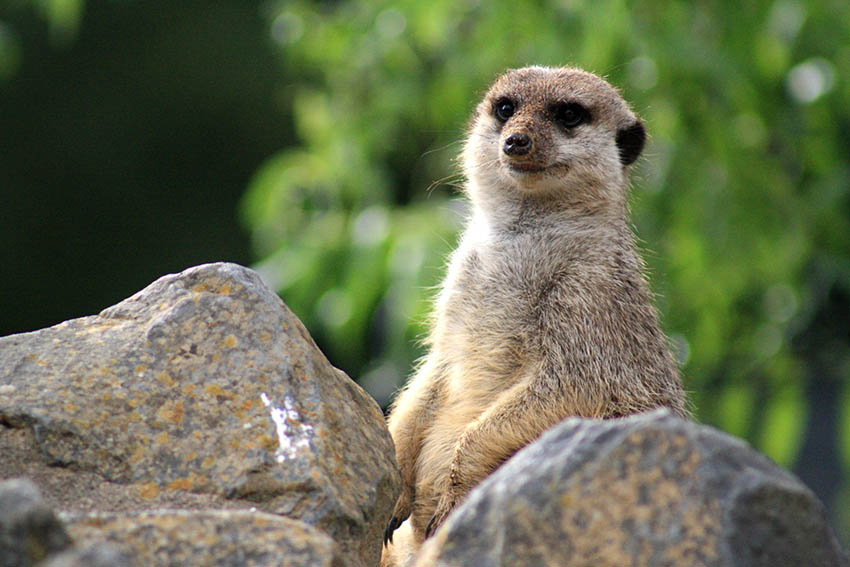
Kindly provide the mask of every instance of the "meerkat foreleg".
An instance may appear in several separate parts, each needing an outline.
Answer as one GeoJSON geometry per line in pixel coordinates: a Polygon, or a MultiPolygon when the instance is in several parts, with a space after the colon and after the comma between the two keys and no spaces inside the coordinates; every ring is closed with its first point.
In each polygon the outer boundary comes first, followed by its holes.
{"type": "Polygon", "coordinates": [[[384,534],[384,544],[391,543],[394,531],[410,516],[415,495],[415,467],[425,433],[432,419],[432,414],[436,407],[436,400],[439,396],[442,383],[438,366],[427,360],[394,402],[388,425],[395,447],[396,457],[402,479],[402,492],[398,499],[384,534]]]}
{"type": "Polygon", "coordinates": [[[476,420],[468,426],[455,447],[448,477],[433,516],[426,529],[426,537],[430,536],[450,512],[466,495],[473,488],[518,450],[533,441],[544,431],[563,419],[563,395],[554,395],[540,380],[530,383],[524,382],[516,385],[503,393],[496,402],[476,420]]]}

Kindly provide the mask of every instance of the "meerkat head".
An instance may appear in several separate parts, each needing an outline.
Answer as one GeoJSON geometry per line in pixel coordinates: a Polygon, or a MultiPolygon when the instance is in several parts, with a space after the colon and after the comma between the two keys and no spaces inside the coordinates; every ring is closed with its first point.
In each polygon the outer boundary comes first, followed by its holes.
{"type": "Polygon", "coordinates": [[[543,195],[579,205],[601,204],[607,201],[626,202],[626,168],[637,159],[643,148],[645,137],[644,127],[615,89],[601,77],[573,68],[528,67],[508,71],[494,82],[473,115],[470,133],[464,153],[464,163],[471,195],[475,201],[477,192],[483,200],[497,198],[493,191],[517,195],[543,195]]]}

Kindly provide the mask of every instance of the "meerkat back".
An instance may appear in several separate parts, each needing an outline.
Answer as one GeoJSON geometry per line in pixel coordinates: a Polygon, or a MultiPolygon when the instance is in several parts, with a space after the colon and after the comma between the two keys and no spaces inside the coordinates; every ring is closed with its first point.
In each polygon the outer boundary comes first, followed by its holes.
{"type": "Polygon", "coordinates": [[[495,81],[474,113],[463,156],[466,176],[465,192],[473,208],[459,248],[454,252],[436,303],[427,356],[394,403],[389,420],[404,487],[386,530],[383,566],[402,565],[476,484],[548,428],[570,416],[614,418],[665,406],[686,418],[686,398],[665,336],[660,329],[628,220],[628,168],[640,156],[645,140],[644,126],[613,87],[597,76],[574,68],[531,67],[507,72],[495,81]],[[404,543],[392,544],[393,533],[406,519],[404,543]]]}

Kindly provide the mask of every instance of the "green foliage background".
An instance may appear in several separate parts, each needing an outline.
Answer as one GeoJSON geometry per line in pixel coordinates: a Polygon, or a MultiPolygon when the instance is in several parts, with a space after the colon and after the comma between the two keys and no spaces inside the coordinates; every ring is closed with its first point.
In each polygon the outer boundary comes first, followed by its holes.
{"type": "MultiPolygon", "coordinates": [[[[429,286],[439,282],[441,261],[453,243],[460,217],[448,203],[465,121],[483,88],[507,66],[574,64],[601,74],[620,87],[647,124],[653,139],[634,177],[634,224],[643,241],[666,326],[674,338],[699,418],[747,439],[788,467],[800,452],[808,416],[807,383],[817,380],[840,381],[841,407],[846,407],[850,361],[847,333],[824,342],[810,334],[820,315],[845,330],[850,277],[850,221],[848,217],[850,94],[850,4],[843,2],[604,2],[342,2],[337,5],[282,1],[269,16],[280,48],[299,143],[267,162],[248,191],[244,209],[264,271],[277,283],[282,295],[322,338],[333,359],[351,369],[384,402],[390,389],[400,384],[417,351],[414,340],[423,333],[429,286]]],[[[841,414],[842,467],[848,467],[850,428],[841,414]]]]}
{"type": "MultiPolygon", "coordinates": [[[[600,74],[619,87],[649,128],[651,140],[633,175],[633,221],[643,246],[666,329],[673,339],[698,418],[746,439],[780,463],[793,468],[829,503],[846,542],[850,527],[850,414],[850,265],[850,4],[844,0],[784,0],[748,2],[600,1],[519,2],[471,0],[306,2],[296,0],[264,3],[261,12],[279,62],[277,100],[289,126],[279,151],[258,168],[243,197],[240,215],[251,234],[258,268],[307,325],[330,358],[385,403],[419,355],[432,287],[440,281],[444,261],[464,220],[456,158],[468,115],[491,80],[508,66],[573,64],[600,74]]],[[[59,44],[81,24],[82,0],[37,1],[59,44]]],[[[16,45],[0,32],[0,75],[13,76],[16,45]]]]}

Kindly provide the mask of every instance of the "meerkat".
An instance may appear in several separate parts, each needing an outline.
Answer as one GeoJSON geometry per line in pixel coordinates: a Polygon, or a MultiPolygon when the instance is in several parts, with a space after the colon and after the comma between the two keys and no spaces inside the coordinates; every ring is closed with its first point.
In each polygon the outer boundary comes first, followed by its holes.
{"type": "Polygon", "coordinates": [[[395,401],[388,420],[404,485],[385,533],[384,566],[404,564],[470,490],[516,452],[566,417],[615,418],[664,406],[687,418],[686,397],[665,335],[661,331],[628,218],[628,170],[642,152],[646,136],[644,127],[615,88],[598,76],[575,68],[530,67],[506,72],[495,81],[473,114],[463,156],[467,195],[472,211],[458,248],[453,253],[436,302],[426,357],[395,401]],[[402,531],[392,537],[403,521],[408,532],[400,542],[402,531]]]}

